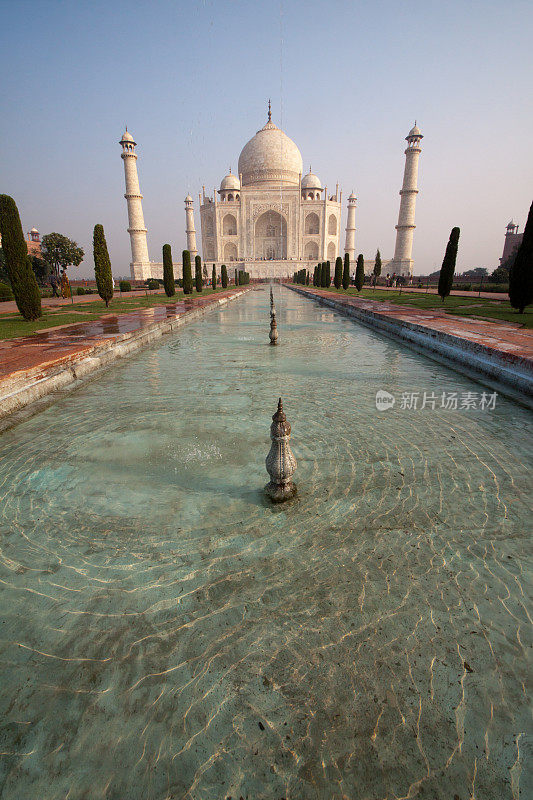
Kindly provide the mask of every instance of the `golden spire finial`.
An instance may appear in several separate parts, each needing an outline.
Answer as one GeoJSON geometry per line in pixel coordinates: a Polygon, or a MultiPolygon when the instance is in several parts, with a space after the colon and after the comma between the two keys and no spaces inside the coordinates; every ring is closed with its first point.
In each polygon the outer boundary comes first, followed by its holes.
{"type": "Polygon", "coordinates": [[[268,122],[271,122],[271,102],[269,97],[268,106],[268,122]]]}

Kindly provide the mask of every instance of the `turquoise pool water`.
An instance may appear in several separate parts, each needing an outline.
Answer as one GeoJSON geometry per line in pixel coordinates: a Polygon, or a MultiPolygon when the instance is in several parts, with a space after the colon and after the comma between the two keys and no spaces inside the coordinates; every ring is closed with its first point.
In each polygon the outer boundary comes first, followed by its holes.
{"type": "Polygon", "coordinates": [[[528,606],[533,442],[531,413],[499,396],[494,409],[441,409],[441,393],[481,393],[484,387],[300,296],[275,287],[281,346],[268,347],[268,290],[254,291],[132,358],[1,437],[0,492],[1,682],[0,795],[3,800],[226,798],[391,800],[416,797],[449,800],[518,800],[533,790],[528,760],[527,657],[532,645],[528,606]],[[280,394],[291,425],[299,498],[281,507],[272,507],[262,496],[270,421],[280,394]],[[375,395],[381,388],[396,397],[393,409],[376,411],[375,395]],[[420,392],[418,408],[402,408],[401,393],[420,392]],[[440,400],[420,409],[424,391],[440,400]]]}

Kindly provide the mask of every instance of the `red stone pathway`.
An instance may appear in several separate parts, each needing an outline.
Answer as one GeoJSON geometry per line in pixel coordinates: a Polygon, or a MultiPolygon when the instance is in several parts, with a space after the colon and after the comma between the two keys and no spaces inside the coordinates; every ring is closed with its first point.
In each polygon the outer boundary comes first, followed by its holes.
{"type": "Polygon", "coordinates": [[[476,344],[481,344],[496,351],[508,354],[520,359],[533,363],[533,330],[521,328],[513,323],[454,316],[437,309],[422,309],[397,305],[383,301],[375,301],[310,287],[298,286],[297,288],[314,295],[322,296],[364,310],[369,310],[388,318],[413,324],[462,338],[476,344]]]}
{"type": "Polygon", "coordinates": [[[0,341],[0,395],[3,382],[30,377],[34,380],[44,376],[51,368],[62,367],[92,352],[99,347],[107,347],[120,339],[123,335],[184,314],[190,309],[206,306],[234,293],[235,289],[202,297],[137,310],[122,314],[107,314],[99,319],[50,329],[29,336],[0,341]]]}

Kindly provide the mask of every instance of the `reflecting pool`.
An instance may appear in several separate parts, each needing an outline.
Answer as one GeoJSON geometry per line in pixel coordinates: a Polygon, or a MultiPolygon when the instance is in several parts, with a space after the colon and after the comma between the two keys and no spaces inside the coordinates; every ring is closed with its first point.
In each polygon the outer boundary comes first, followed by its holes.
{"type": "Polygon", "coordinates": [[[416,797],[449,800],[519,800],[533,790],[527,753],[527,654],[531,648],[527,569],[530,548],[533,444],[532,414],[500,396],[481,410],[483,386],[286,289],[275,288],[280,346],[269,347],[269,290],[254,291],[129,359],[1,437],[0,493],[1,683],[0,797],[4,800],[71,800],[262,799],[379,800],[416,797]],[[281,394],[291,429],[299,497],[284,506],[272,506],[262,497],[270,422],[281,394]],[[396,403],[387,412],[375,409],[378,389],[391,393],[396,403]]]}

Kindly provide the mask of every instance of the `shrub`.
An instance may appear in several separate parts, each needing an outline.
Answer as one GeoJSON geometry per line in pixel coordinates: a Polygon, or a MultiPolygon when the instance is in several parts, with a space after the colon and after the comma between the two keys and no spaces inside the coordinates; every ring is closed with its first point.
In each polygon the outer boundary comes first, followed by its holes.
{"type": "Polygon", "coordinates": [[[108,307],[110,299],[113,297],[113,285],[110,258],[108,253],[103,226],[100,223],[94,226],[93,241],[93,254],[95,269],[95,275],[98,293],[108,307]]]}
{"type": "Polygon", "coordinates": [[[334,283],[335,287],[337,290],[341,288],[342,283],[342,279],[343,265],[342,259],[340,256],[336,258],[335,264],[334,283]]]}
{"type": "Polygon", "coordinates": [[[197,293],[202,293],[203,284],[201,264],[201,258],[198,254],[195,257],[195,286],[197,293]]]}
{"type": "Polygon", "coordinates": [[[192,294],[193,287],[192,278],[192,271],[191,266],[190,251],[184,250],[182,254],[183,274],[183,288],[184,294],[192,294]]]}
{"type": "Polygon", "coordinates": [[[10,286],[5,283],[0,283],[0,302],[12,300],[14,299],[14,296],[10,286]]]}
{"type": "Polygon", "coordinates": [[[523,313],[524,309],[533,302],[533,204],[532,202],[529,212],[525,228],[524,227],[523,238],[510,271],[509,280],[509,297],[511,305],[519,311],[519,313],[523,313]]]}
{"type": "Polygon", "coordinates": [[[350,261],[349,254],[345,253],[343,269],[342,283],[343,289],[347,290],[350,284],[350,261]]]}
{"type": "MultiPolygon", "coordinates": [[[[228,278],[227,269],[225,264],[223,264],[221,268],[221,278],[222,288],[227,288],[228,284],[228,278]]],[[[214,269],[214,264],[213,267],[214,269]]]]}
{"type": "Polygon", "coordinates": [[[84,287],[77,287],[76,290],[76,295],[78,296],[82,296],[86,294],[86,291],[84,287]]]}
{"type": "Polygon", "coordinates": [[[165,244],[162,249],[163,259],[163,283],[166,295],[171,298],[175,293],[175,287],[172,257],[170,244],[165,244]]]}
{"type": "Polygon", "coordinates": [[[460,231],[459,227],[454,227],[451,232],[439,276],[438,293],[441,297],[442,301],[444,302],[445,297],[449,295],[452,286],[455,269],[460,231]]]}
{"type": "Polygon", "coordinates": [[[364,283],[364,258],[363,254],[359,254],[357,258],[356,267],[355,281],[355,285],[358,291],[361,291],[364,283]]]}
{"type": "Polygon", "coordinates": [[[12,289],[18,309],[24,319],[30,321],[39,318],[42,314],[40,293],[30,259],[27,254],[27,248],[23,233],[18,210],[15,201],[9,195],[0,195],[0,233],[2,241],[2,248],[12,289]]]}
{"type": "Polygon", "coordinates": [[[376,253],[373,273],[376,278],[376,279],[381,275],[382,265],[382,261],[380,253],[380,252],[379,248],[376,253]]]}
{"type": "Polygon", "coordinates": [[[119,283],[120,291],[123,292],[130,292],[131,290],[131,284],[129,281],[125,280],[121,280],[119,283]]]}

